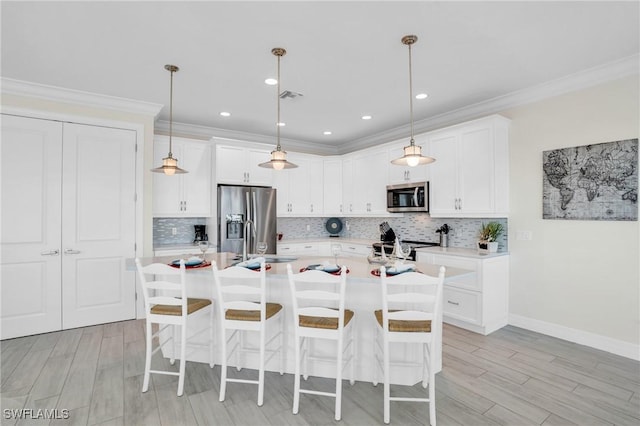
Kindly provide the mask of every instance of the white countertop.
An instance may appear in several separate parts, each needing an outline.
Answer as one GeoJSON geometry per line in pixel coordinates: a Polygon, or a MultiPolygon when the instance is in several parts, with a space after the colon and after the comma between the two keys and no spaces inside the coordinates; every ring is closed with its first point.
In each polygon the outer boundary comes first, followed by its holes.
{"type": "Polygon", "coordinates": [[[297,243],[329,242],[333,243],[346,244],[354,244],[371,245],[374,241],[370,239],[364,239],[341,237],[319,237],[315,238],[311,238],[289,239],[285,239],[278,241],[278,244],[297,243]]]}
{"type": "Polygon", "coordinates": [[[417,253],[427,253],[447,255],[466,257],[482,259],[490,258],[508,255],[509,253],[504,251],[494,252],[496,253],[481,252],[477,249],[473,249],[452,247],[448,247],[446,248],[437,246],[439,247],[427,247],[415,249],[417,253]]]}

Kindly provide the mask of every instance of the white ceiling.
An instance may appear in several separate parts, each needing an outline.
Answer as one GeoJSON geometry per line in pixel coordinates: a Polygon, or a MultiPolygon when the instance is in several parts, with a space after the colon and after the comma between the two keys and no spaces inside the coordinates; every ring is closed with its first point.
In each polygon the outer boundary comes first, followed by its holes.
{"type": "Polygon", "coordinates": [[[288,53],[282,60],[282,90],[298,91],[305,96],[282,101],[283,147],[290,140],[341,152],[400,127],[406,136],[409,119],[408,50],[399,40],[406,34],[418,35],[418,42],[413,47],[414,93],[428,92],[428,100],[413,102],[416,123],[453,111],[639,54],[639,2],[564,2],[390,2],[241,2],[2,2],[2,77],[167,105],[158,118],[168,120],[169,76],[163,65],[176,64],[181,68],[174,78],[174,122],[269,136],[275,135],[276,109],[276,88],[264,84],[264,79],[276,75],[276,59],[271,53],[272,47],[284,47],[288,53]],[[231,111],[231,118],[219,117],[219,111],[231,111]],[[362,114],[372,114],[373,120],[361,121],[362,114]],[[324,129],[333,131],[332,136],[323,136],[324,129]]]}

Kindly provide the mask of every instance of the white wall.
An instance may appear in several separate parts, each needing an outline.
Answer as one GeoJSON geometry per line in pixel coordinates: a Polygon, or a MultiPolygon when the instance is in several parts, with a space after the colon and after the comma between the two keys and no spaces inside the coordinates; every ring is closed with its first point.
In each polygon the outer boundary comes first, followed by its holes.
{"type": "Polygon", "coordinates": [[[510,132],[510,191],[509,248],[511,255],[510,311],[512,324],[522,326],[638,359],[640,338],[639,221],[579,221],[542,219],[542,151],[639,137],[640,122],[638,75],[630,77],[501,112],[512,120],[510,132]],[[518,231],[532,231],[532,241],[520,241],[515,238],[518,231]]]}

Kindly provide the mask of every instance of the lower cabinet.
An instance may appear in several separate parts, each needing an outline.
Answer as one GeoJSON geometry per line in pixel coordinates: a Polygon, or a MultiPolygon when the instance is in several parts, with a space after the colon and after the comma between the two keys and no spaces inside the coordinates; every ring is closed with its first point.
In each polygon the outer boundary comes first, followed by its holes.
{"type": "Polygon", "coordinates": [[[465,275],[446,282],[444,288],[444,322],[485,335],[504,327],[508,322],[509,256],[505,255],[481,259],[469,257],[445,255],[417,252],[417,261],[437,265],[474,271],[474,274],[465,275]]]}
{"type": "Polygon", "coordinates": [[[301,256],[299,255],[333,256],[332,246],[336,244],[340,246],[340,252],[337,257],[364,257],[370,254],[372,249],[371,245],[338,241],[312,241],[314,242],[278,243],[277,251],[279,255],[292,255],[301,256]]]}

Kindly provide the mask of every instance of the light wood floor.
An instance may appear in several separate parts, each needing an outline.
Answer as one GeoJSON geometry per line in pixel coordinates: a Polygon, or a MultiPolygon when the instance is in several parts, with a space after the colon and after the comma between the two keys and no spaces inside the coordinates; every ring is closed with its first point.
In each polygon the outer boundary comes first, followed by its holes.
{"type": "MultiPolygon", "coordinates": [[[[267,373],[264,407],[256,407],[256,386],[228,384],[226,402],[218,402],[220,366],[210,369],[206,364],[188,363],[184,397],[176,397],[177,378],[155,375],[148,393],[141,393],[144,358],[144,324],[141,320],[123,322],[1,341],[1,360],[2,424],[127,425],[310,425],[341,424],[333,420],[333,399],[303,394],[299,415],[291,414],[293,376],[267,373]],[[19,421],[7,418],[7,409],[69,409],[69,419],[19,421]]],[[[437,375],[436,384],[438,425],[638,425],[640,421],[640,363],[590,348],[509,326],[488,336],[481,336],[452,326],[444,325],[443,371],[437,375]]],[[[382,424],[382,386],[374,387],[369,383],[358,382],[352,387],[344,381],[342,425],[363,425],[382,424]]],[[[393,402],[391,408],[391,424],[428,424],[427,404],[393,402]]],[[[315,387],[331,388],[330,380],[309,378],[315,387]]],[[[401,391],[424,395],[424,390],[418,385],[401,391]]],[[[240,374],[254,374],[249,369],[240,374]]]]}

